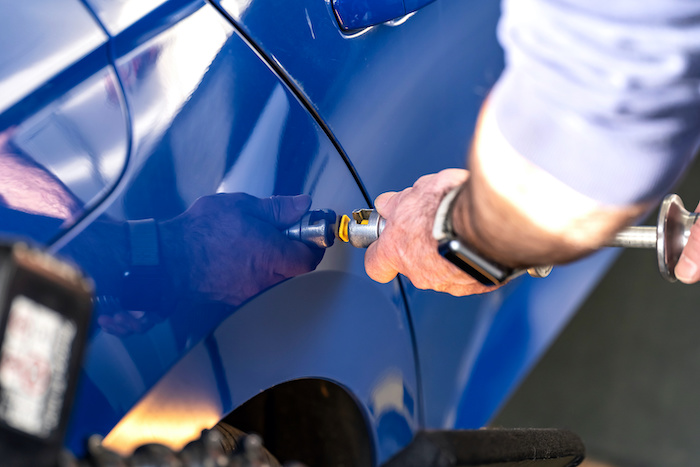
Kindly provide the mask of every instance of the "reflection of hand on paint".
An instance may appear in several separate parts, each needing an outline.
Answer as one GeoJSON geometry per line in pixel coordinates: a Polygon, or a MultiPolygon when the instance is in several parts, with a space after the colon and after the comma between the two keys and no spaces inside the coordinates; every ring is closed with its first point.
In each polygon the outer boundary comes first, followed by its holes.
{"type": "Polygon", "coordinates": [[[68,219],[79,210],[79,205],[74,197],[65,185],[46,169],[27,157],[12,148],[10,141],[14,132],[12,127],[0,133],[0,200],[5,206],[18,211],[61,219],[68,219]]]}
{"type": "Polygon", "coordinates": [[[159,225],[165,264],[178,287],[211,300],[222,301],[231,305],[238,305],[262,291],[286,279],[314,270],[323,256],[323,251],[289,239],[284,234],[283,230],[298,221],[309,209],[312,200],[307,195],[274,197],[261,199],[242,193],[212,195],[200,198],[183,214],[159,225]]]}
{"type": "Polygon", "coordinates": [[[298,221],[308,211],[311,201],[309,195],[279,196],[261,199],[242,193],[212,195],[200,198],[183,214],[158,224],[161,261],[158,271],[167,284],[162,290],[171,305],[160,310],[124,310],[125,306],[110,312],[107,306],[97,319],[100,326],[110,333],[122,335],[146,330],[172,312],[179,302],[217,302],[237,306],[266,289],[286,279],[315,270],[325,251],[287,238],[283,230],[298,221]]]}

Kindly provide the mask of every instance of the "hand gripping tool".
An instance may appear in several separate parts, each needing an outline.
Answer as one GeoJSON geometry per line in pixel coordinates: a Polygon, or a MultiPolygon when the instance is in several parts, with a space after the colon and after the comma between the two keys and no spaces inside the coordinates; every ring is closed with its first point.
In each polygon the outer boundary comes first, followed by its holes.
{"type": "MultiPolygon", "coordinates": [[[[692,225],[697,221],[700,213],[691,213],[685,209],[682,200],[678,195],[672,194],[666,196],[661,205],[656,226],[634,226],[621,229],[606,246],[613,247],[656,249],[659,271],[664,278],[671,282],[676,282],[674,271],[683,249],[687,243],[692,225]]],[[[366,248],[379,238],[386,225],[386,220],[373,209],[360,209],[352,212],[352,217],[346,215],[338,216],[331,210],[322,210],[310,211],[297,223],[287,229],[285,233],[289,238],[322,248],[333,246],[335,237],[358,248],[366,248]]],[[[540,267],[528,273],[536,277],[545,277],[552,267],[540,267]]]]}
{"type": "Polygon", "coordinates": [[[636,226],[628,227],[618,232],[614,238],[607,246],[615,247],[656,249],[658,267],[662,276],[670,282],[676,282],[675,269],[682,252],[688,241],[691,227],[697,220],[700,213],[692,213],[686,210],[680,197],[675,194],[669,194],[664,199],[660,207],[656,226],[636,226]]]}

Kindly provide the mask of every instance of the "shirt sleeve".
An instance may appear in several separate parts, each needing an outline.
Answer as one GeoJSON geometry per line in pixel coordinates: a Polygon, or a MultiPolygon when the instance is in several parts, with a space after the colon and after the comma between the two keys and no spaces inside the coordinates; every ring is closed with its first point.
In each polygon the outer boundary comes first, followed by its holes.
{"type": "Polygon", "coordinates": [[[696,0],[503,0],[503,11],[498,33],[506,54],[506,68],[489,98],[500,132],[521,155],[579,192],[608,205],[624,205],[658,198],[669,190],[690,162],[700,142],[700,3],[696,0]]]}

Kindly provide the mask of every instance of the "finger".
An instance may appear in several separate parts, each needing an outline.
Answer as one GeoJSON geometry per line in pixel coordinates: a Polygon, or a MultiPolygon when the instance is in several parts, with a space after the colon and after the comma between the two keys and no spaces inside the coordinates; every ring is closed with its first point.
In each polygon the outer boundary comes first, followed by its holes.
{"type": "Polygon", "coordinates": [[[370,245],[365,254],[365,270],[370,278],[380,283],[387,283],[394,279],[399,272],[388,260],[382,249],[380,249],[381,236],[379,240],[370,245]]]}
{"type": "Polygon", "coordinates": [[[700,281],[700,223],[696,223],[691,228],[690,234],[688,242],[684,248],[674,271],[676,278],[681,282],[689,284],[700,281]]]}
{"type": "Polygon", "coordinates": [[[464,169],[456,168],[451,168],[449,169],[445,169],[437,174],[442,178],[440,179],[444,179],[447,184],[451,186],[463,183],[469,178],[469,171],[464,169]]]}
{"type": "Polygon", "coordinates": [[[113,318],[109,316],[104,315],[98,317],[98,325],[103,329],[110,334],[118,336],[123,336],[128,335],[128,330],[124,327],[114,322],[113,318]]]}
{"type": "Polygon", "coordinates": [[[285,238],[276,245],[273,262],[275,263],[270,265],[270,270],[279,275],[289,278],[313,271],[318,265],[324,256],[325,250],[321,248],[310,247],[300,242],[289,240],[285,238]]]}
{"type": "Polygon", "coordinates": [[[396,207],[400,202],[402,198],[408,195],[413,189],[410,187],[398,192],[388,192],[378,196],[375,202],[375,208],[381,216],[388,219],[393,217],[396,207]]]}
{"type": "Polygon", "coordinates": [[[381,194],[375,198],[374,203],[374,207],[380,214],[384,213],[387,203],[398,193],[393,191],[389,191],[391,192],[386,192],[381,194]]]}
{"type": "Polygon", "coordinates": [[[0,148],[6,145],[10,139],[11,139],[15,132],[15,127],[11,127],[0,133],[0,148]]]}
{"type": "Polygon", "coordinates": [[[275,196],[268,198],[259,199],[253,205],[253,210],[252,215],[279,228],[285,228],[299,221],[304,214],[309,210],[311,203],[311,197],[305,194],[294,196],[275,196]]]}

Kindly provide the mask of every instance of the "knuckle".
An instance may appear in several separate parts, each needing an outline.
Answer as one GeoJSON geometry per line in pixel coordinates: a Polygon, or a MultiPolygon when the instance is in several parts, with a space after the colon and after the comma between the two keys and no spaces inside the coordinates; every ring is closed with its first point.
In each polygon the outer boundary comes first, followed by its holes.
{"type": "Polygon", "coordinates": [[[422,187],[430,183],[435,176],[437,174],[428,174],[422,176],[418,178],[414,184],[415,187],[422,187]]]}

